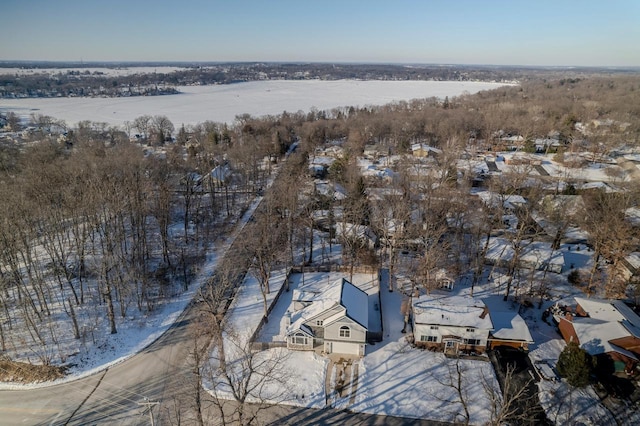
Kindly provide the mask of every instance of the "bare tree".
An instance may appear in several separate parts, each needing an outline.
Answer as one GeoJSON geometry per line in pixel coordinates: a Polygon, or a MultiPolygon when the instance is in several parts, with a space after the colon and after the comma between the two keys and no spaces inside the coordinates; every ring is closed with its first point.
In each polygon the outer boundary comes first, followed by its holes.
{"type": "Polygon", "coordinates": [[[152,121],[152,117],[148,115],[143,115],[134,119],[133,123],[133,127],[135,127],[141,134],[142,138],[146,141],[148,138],[151,127],[152,121]]]}
{"type": "Polygon", "coordinates": [[[470,423],[470,413],[469,408],[470,397],[467,392],[468,384],[464,379],[466,367],[462,365],[460,359],[456,357],[455,361],[451,361],[447,360],[447,374],[445,378],[437,377],[435,378],[438,383],[443,386],[452,389],[455,394],[455,400],[442,396],[440,393],[434,394],[434,397],[446,403],[455,403],[460,404],[462,410],[458,410],[458,414],[453,420],[457,423],[461,423],[467,425],[470,423]],[[461,420],[457,419],[459,415],[463,418],[461,420]]]}
{"type": "Polygon", "coordinates": [[[589,276],[586,293],[590,296],[596,292],[595,281],[601,258],[605,258],[609,264],[608,271],[608,278],[604,289],[608,297],[616,298],[624,295],[626,280],[623,273],[624,259],[633,249],[637,243],[637,231],[625,216],[625,210],[631,206],[632,199],[630,193],[618,193],[608,194],[603,191],[598,191],[592,194],[583,195],[585,206],[585,213],[581,224],[589,234],[590,243],[594,251],[594,261],[589,276]]]}
{"type": "Polygon", "coordinates": [[[247,251],[248,258],[252,259],[251,267],[249,271],[259,282],[263,300],[264,314],[264,320],[267,321],[268,308],[267,297],[270,293],[270,287],[269,283],[272,271],[283,259],[284,249],[286,249],[287,239],[287,235],[284,223],[278,216],[274,208],[274,204],[269,195],[263,201],[264,205],[254,215],[255,220],[251,225],[245,247],[247,251]]]}
{"type": "Polygon", "coordinates": [[[263,411],[283,401],[288,389],[287,382],[289,375],[287,369],[287,351],[281,348],[264,352],[252,351],[249,336],[239,336],[229,329],[224,334],[222,339],[213,343],[218,345],[218,350],[213,351],[211,358],[203,368],[203,373],[209,382],[213,405],[218,411],[222,425],[230,424],[251,425],[257,423],[263,411]]]}
{"type": "Polygon", "coordinates": [[[517,381],[515,377],[515,365],[509,364],[506,368],[502,388],[502,392],[493,385],[493,380],[483,375],[482,382],[483,389],[491,405],[491,424],[496,426],[508,423],[519,423],[524,420],[528,419],[532,419],[532,413],[522,409],[522,407],[529,407],[534,404],[533,397],[528,394],[527,389],[532,382],[532,379],[527,380],[524,384],[517,381]]]}
{"type": "Polygon", "coordinates": [[[174,126],[172,122],[164,115],[155,115],[151,121],[152,125],[152,129],[155,134],[157,138],[157,143],[161,145],[164,144],[166,138],[170,137],[174,130],[174,126]]]}

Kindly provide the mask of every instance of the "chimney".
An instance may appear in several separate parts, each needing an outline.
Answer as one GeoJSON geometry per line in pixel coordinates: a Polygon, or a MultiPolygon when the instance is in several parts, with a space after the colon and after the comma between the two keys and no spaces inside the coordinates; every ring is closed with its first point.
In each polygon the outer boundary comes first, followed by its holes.
{"type": "Polygon", "coordinates": [[[480,316],[481,319],[484,319],[489,312],[488,308],[485,306],[483,309],[483,311],[480,316]]]}
{"type": "Polygon", "coordinates": [[[569,311],[565,312],[565,319],[570,322],[572,322],[573,316],[574,315],[570,312],[569,311]]]}
{"type": "Polygon", "coordinates": [[[289,327],[291,324],[291,312],[289,311],[288,310],[285,314],[285,327],[289,327]]]}

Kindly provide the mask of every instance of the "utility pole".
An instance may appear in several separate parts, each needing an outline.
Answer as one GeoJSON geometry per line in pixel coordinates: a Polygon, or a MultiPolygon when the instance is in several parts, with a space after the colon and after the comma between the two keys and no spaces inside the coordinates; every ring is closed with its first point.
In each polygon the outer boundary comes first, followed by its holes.
{"type": "Polygon", "coordinates": [[[138,405],[147,407],[144,409],[149,411],[150,419],[150,424],[151,426],[155,426],[153,412],[153,406],[157,405],[159,403],[156,401],[148,401],[146,397],[144,402],[138,402],[138,405]]]}

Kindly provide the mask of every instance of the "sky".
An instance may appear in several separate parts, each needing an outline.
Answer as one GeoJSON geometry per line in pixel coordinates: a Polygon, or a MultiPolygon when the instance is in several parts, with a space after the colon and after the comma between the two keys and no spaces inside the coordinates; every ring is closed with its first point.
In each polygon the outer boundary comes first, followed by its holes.
{"type": "Polygon", "coordinates": [[[105,61],[218,61],[342,62],[572,66],[640,66],[640,0],[321,0],[180,0],[1,0],[0,5],[0,60],[105,61]]]}

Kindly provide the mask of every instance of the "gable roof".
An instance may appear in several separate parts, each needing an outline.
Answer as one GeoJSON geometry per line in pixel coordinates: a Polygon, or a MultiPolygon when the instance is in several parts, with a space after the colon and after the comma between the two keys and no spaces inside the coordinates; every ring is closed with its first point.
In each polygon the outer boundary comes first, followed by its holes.
{"type": "Polygon", "coordinates": [[[343,314],[359,324],[364,328],[368,329],[368,294],[345,279],[341,278],[330,284],[315,283],[295,289],[293,295],[293,301],[305,301],[308,305],[292,314],[291,323],[286,332],[289,334],[303,327],[305,323],[333,308],[339,308],[337,312],[326,320],[327,324],[341,318],[343,314]]]}
{"type": "Polygon", "coordinates": [[[610,352],[617,352],[637,361],[636,356],[631,352],[612,343],[611,340],[632,336],[638,337],[640,333],[640,317],[622,301],[616,300],[610,301],[575,297],[576,302],[590,317],[574,317],[572,321],[574,330],[582,348],[592,355],[610,352]]]}
{"type": "Polygon", "coordinates": [[[342,278],[341,298],[340,302],[346,309],[347,316],[357,322],[365,328],[368,328],[368,294],[351,283],[344,278],[342,278]]]}
{"type": "Polygon", "coordinates": [[[529,329],[524,320],[519,314],[514,311],[491,311],[491,317],[494,327],[492,334],[495,338],[509,340],[521,340],[529,343],[533,343],[533,339],[530,333],[529,329]]]}
{"type": "Polygon", "coordinates": [[[475,298],[458,296],[449,296],[435,295],[434,294],[421,296],[413,300],[414,322],[420,324],[447,325],[461,327],[471,327],[481,329],[490,330],[494,328],[491,318],[483,302],[475,298]]]}
{"type": "Polygon", "coordinates": [[[590,299],[579,297],[574,297],[577,303],[589,316],[591,318],[607,321],[614,321],[621,322],[626,320],[637,327],[640,327],[640,317],[622,301],[618,300],[610,300],[612,301],[594,299],[590,299]]]}

